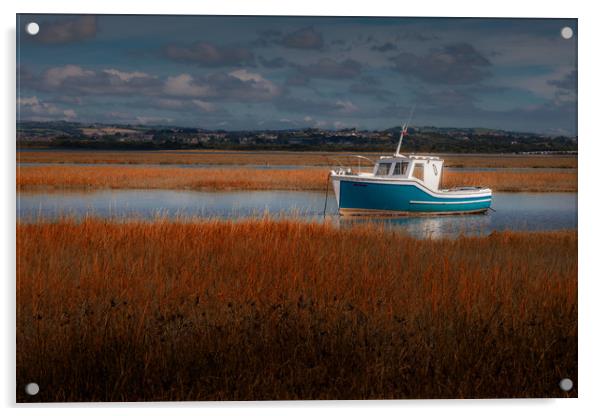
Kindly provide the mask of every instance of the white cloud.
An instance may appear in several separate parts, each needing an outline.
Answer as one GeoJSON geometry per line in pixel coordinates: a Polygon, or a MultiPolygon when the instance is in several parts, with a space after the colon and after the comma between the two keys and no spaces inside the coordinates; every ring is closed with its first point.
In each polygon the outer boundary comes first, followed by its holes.
{"type": "Polygon", "coordinates": [[[191,101],[194,105],[206,112],[212,112],[216,110],[216,107],[211,103],[204,101],[196,99],[195,99],[191,101]]]}
{"type": "Polygon", "coordinates": [[[208,86],[200,85],[194,81],[193,77],[189,74],[180,74],[180,75],[168,77],[165,83],[164,92],[170,95],[177,96],[184,96],[199,97],[209,95],[210,89],[208,86]]]}
{"type": "Polygon", "coordinates": [[[67,109],[63,111],[63,113],[67,119],[73,119],[77,117],[76,113],[74,110],[70,109],[67,109]]]}
{"type": "Polygon", "coordinates": [[[63,109],[52,103],[42,102],[36,95],[31,97],[19,97],[17,100],[17,105],[19,109],[21,118],[38,121],[45,121],[53,119],[59,119],[70,120],[76,118],[77,116],[76,112],[72,109],[63,109]]]}
{"type": "Polygon", "coordinates": [[[556,98],[558,89],[551,81],[559,81],[565,78],[574,69],[570,67],[559,67],[552,72],[547,74],[530,76],[519,75],[511,77],[500,78],[496,85],[514,88],[519,88],[530,92],[538,97],[550,100],[556,98]]]}
{"type": "Polygon", "coordinates": [[[66,65],[66,66],[50,68],[45,72],[43,82],[48,86],[53,87],[57,87],[63,84],[64,81],[70,78],[78,78],[91,77],[95,75],[95,72],[90,70],[85,70],[79,66],[73,65],[66,65]]]}
{"type": "Polygon", "coordinates": [[[357,106],[350,101],[337,100],[336,105],[337,109],[338,108],[341,113],[351,113],[355,112],[359,110],[357,106]]]}
{"type": "Polygon", "coordinates": [[[108,69],[102,70],[105,74],[116,77],[122,81],[127,82],[131,81],[133,79],[139,78],[143,78],[149,79],[154,77],[146,73],[137,71],[129,72],[120,71],[116,69],[108,69]]]}
{"type": "Polygon", "coordinates": [[[174,122],[172,118],[165,117],[143,116],[138,116],[134,118],[138,123],[143,124],[152,124],[169,123],[174,122]]]}
{"type": "Polygon", "coordinates": [[[256,84],[256,86],[265,91],[269,94],[274,96],[280,93],[279,87],[259,74],[257,73],[250,72],[244,69],[241,69],[230,72],[229,75],[240,80],[244,82],[251,82],[256,84]]]}

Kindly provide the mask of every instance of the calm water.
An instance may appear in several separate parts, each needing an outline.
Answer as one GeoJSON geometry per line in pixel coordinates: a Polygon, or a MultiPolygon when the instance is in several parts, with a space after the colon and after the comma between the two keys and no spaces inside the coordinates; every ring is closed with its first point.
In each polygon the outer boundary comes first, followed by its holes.
{"type": "MultiPolygon", "coordinates": [[[[127,217],[152,218],[160,215],[170,217],[191,217],[195,216],[229,218],[260,216],[264,214],[287,216],[293,215],[312,221],[323,221],[324,192],[271,191],[209,192],[170,190],[112,190],[86,193],[69,192],[34,193],[20,192],[17,199],[17,215],[21,220],[29,221],[40,217],[51,219],[66,215],[81,217],[87,215],[106,217],[127,217]]],[[[456,236],[460,234],[488,234],[495,230],[544,230],[577,229],[577,193],[495,193],[493,201],[495,212],[491,211],[486,214],[455,216],[404,217],[391,219],[350,219],[337,217],[334,196],[330,193],[327,206],[327,214],[340,226],[345,227],[368,221],[377,221],[393,227],[398,227],[417,237],[433,237],[456,236]]]]}

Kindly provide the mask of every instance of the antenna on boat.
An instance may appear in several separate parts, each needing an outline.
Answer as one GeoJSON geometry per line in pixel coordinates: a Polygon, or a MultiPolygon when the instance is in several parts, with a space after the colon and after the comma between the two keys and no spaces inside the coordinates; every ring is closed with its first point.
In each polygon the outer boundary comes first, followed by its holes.
{"type": "Polygon", "coordinates": [[[408,119],[401,127],[400,137],[398,145],[395,154],[393,155],[397,157],[401,156],[400,151],[404,135],[407,134],[407,128],[413,116],[416,105],[415,103],[412,107],[409,118],[408,119]]]}

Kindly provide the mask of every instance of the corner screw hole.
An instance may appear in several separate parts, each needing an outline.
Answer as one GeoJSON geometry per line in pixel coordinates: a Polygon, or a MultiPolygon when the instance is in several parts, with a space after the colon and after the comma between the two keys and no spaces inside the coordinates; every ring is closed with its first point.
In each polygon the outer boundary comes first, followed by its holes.
{"type": "Polygon", "coordinates": [[[565,39],[571,39],[573,36],[573,32],[572,28],[567,26],[568,27],[563,27],[561,30],[561,36],[565,39]]]}
{"type": "Polygon", "coordinates": [[[573,383],[571,379],[567,378],[563,378],[559,383],[559,386],[562,390],[566,392],[570,391],[573,387],[573,383]]]}
{"type": "Polygon", "coordinates": [[[26,27],[26,31],[29,35],[34,36],[38,34],[40,29],[39,25],[35,22],[29,22],[26,27]]]}
{"type": "Polygon", "coordinates": [[[38,384],[36,383],[28,383],[25,387],[25,391],[28,395],[33,396],[37,395],[38,394],[40,389],[38,384]]]}

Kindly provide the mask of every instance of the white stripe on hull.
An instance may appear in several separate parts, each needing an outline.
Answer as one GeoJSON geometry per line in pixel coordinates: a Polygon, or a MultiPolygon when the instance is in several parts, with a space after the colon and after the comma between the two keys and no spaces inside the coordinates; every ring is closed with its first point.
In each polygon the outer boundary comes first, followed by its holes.
{"type": "Polygon", "coordinates": [[[464,201],[416,201],[410,200],[409,203],[412,204],[422,204],[443,205],[468,204],[473,203],[487,202],[491,202],[491,201],[490,197],[489,199],[483,199],[464,201]]]}

